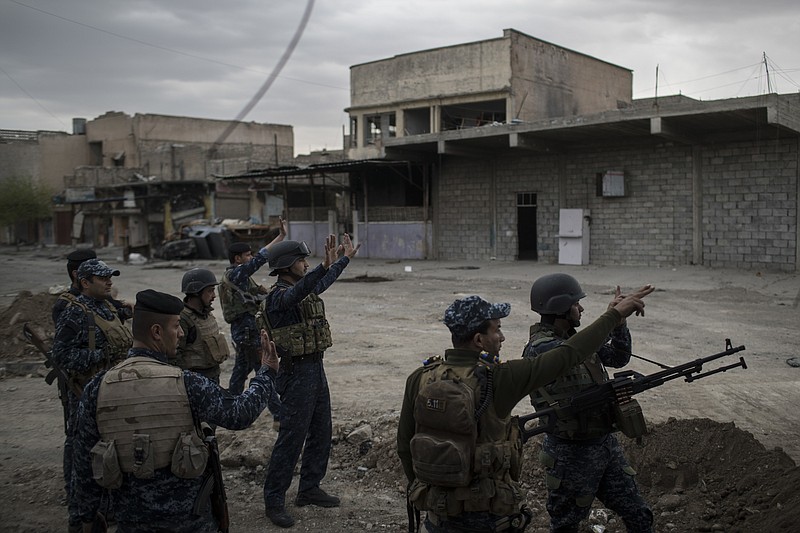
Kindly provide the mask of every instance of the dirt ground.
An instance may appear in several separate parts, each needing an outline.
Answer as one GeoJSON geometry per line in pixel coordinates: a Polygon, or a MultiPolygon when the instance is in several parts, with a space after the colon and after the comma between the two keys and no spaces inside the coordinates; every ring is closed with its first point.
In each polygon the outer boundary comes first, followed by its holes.
{"type": "MultiPolygon", "coordinates": [[[[653,431],[640,445],[621,436],[646,499],[654,507],[656,532],[712,531],[749,532],[797,531],[800,520],[800,473],[795,463],[800,457],[800,368],[796,367],[800,318],[800,274],[712,270],[697,267],[651,268],[544,265],[538,263],[387,261],[356,257],[337,283],[324,294],[335,343],[326,353],[326,369],[332,395],[335,441],[324,488],[343,498],[338,509],[288,508],[297,519],[294,531],[326,532],[375,531],[399,532],[407,530],[403,474],[396,456],[394,440],[405,378],[425,358],[449,347],[449,334],[441,322],[444,309],[457,297],[473,294],[512,304],[512,315],[502,321],[506,338],[501,355],[506,359],[519,357],[536,314],[528,309],[531,282],[545,273],[565,271],[580,279],[585,291],[585,324],[604,311],[616,284],[627,290],[652,282],[658,290],[647,298],[646,316],[630,319],[634,353],[670,366],[722,351],[727,337],[736,346],[745,344],[746,371],[740,368],[691,383],[676,380],[638,396],[653,431]]],[[[61,462],[63,442],[62,410],[55,389],[44,384],[41,357],[20,337],[24,321],[36,322],[51,340],[50,312],[56,287],[66,285],[65,247],[0,251],[0,488],[0,530],[53,532],[66,529],[61,462]]],[[[218,430],[234,531],[276,531],[263,514],[262,484],[275,433],[266,413],[249,429],[237,432],[218,430]]],[[[225,262],[157,262],[137,266],[121,263],[119,248],[100,249],[99,256],[123,272],[114,282],[120,298],[133,300],[137,291],[149,287],[178,295],[182,273],[192,266],[206,266],[221,275],[225,262]]],[[[527,442],[523,486],[536,516],[528,531],[547,532],[543,475],[536,462],[537,440],[527,442]]],[[[616,533],[625,527],[597,502],[583,531],[616,533]]],[[[646,374],[660,370],[650,363],[635,359],[628,367],[646,374]]],[[[223,364],[223,384],[227,383],[233,361],[223,364]]],[[[518,415],[530,411],[528,401],[519,402],[518,415]]],[[[264,284],[272,282],[265,272],[255,275],[264,284]]],[[[293,501],[296,479],[286,500],[293,501]]]]}

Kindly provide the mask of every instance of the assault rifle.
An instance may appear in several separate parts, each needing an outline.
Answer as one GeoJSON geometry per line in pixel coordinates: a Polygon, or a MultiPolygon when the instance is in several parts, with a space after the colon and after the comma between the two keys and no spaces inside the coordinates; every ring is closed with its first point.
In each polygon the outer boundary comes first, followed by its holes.
{"type": "MultiPolygon", "coordinates": [[[[82,389],[73,380],[69,379],[68,375],[55,361],[52,357],[51,351],[47,348],[43,340],[29,325],[28,323],[23,324],[23,333],[26,339],[40,351],[45,357],[45,366],[51,369],[45,378],[47,384],[50,385],[57,379],[60,392],[65,393],[67,389],[72,391],[76,396],[80,397],[82,393],[82,389]]],[[[67,401],[66,394],[63,394],[62,403],[67,401]]]]}
{"type": "Polygon", "coordinates": [[[229,512],[227,504],[227,498],[224,485],[217,441],[213,429],[206,423],[201,423],[204,436],[204,442],[209,450],[209,465],[211,469],[211,474],[203,483],[195,503],[193,514],[201,514],[202,506],[208,501],[210,502],[212,513],[218,524],[218,530],[222,533],[228,533],[230,524],[229,512]]]}
{"type": "Polygon", "coordinates": [[[698,359],[651,374],[645,375],[632,370],[615,373],[613,379],[593,386],[573,396],[556,402],[548,407],[518,418],[523,442],[540,433],[553,431],[559,418],[579,418],[582,413],[606,406],[610,408],[614,418],[616,427],[629,437],[636,438],[646,434],[644,419],[637,401],[631,397],[648,389],[663,385],[667,381],[683,377],[687,383],[738,367],[747,368],[744,358],[740,357],[739,362],[703,372],[703,365],[711,361],[745,350],[745,346],[732,347],[730,339],[726,339],[726,349],[722,352],[698,359]],[[542,417],[547,417],[547,422],[529,429],[525,428],[527,423],[542,417]]]}

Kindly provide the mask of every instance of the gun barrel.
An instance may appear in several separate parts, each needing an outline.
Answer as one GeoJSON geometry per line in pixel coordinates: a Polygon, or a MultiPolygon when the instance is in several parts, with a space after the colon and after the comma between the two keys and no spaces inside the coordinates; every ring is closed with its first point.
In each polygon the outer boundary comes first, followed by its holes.
{"type": "Polygon", "coordinates": [[[712,370],[702,372],[705,363],[746,350],[744,345],[733,347],[728,339],[726,339],[726,350],[710,356],[704,357],[651,374],[644,375],[631,371],[616,373],[613,380],[598,384],[556,404],[529,414],[517,417],[523,443],[531,437],[544,432],[553,431],[557,418],[573,416],[577,413],[615,403],[621,403],[641,392],[662,385],[667,381],[682,377],[689,382],[739,367],[747,369],[744,358],[740,357],[738,362],[712,370]],[[525,426],[530,422],[545,416],[547,422],[529,429],[525,426]]]}

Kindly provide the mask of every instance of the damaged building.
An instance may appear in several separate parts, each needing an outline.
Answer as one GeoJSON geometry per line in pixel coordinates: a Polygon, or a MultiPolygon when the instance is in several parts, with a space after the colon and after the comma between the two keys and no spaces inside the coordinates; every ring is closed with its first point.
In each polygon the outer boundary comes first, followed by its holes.
{"type": "Polygon", "coordinates": [[[227,121],[149,114],[128,115],[120,112],[109,112],[90,121],[74,119],[72,134],[53,132],[28,132],[24,138],[4,136],[14,142],[0,143],[0,157],[18,162],[4,167],[5,174],[35,177],[55,191],[53,220],[42,224],[36,240],[58,244],[87,243],[97,247],[116,244],[147,255],[181,230],[182,225],[196,219],[216,220],[229,219],[268,224],[265,214],[265,197],[244,183],[218,188],[210,177],[213,173],[246,171],[251,168],[289,164],[293,157],[293,131],[291,126],[227,121]]]}

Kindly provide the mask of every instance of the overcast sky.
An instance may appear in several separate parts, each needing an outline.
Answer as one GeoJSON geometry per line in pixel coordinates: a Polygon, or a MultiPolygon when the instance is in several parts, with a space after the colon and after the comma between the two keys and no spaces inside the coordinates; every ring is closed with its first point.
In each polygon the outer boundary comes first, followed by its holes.
{"type": "MultiPolygon", "coordinates": [[[[633,98],[653,97],[659,65],[658,96],[680,93],[703,100],[749,96],[768,92],[762,54],[767,56],[771,91],[790,94],[800,92],[800,2],[793,0],[626,0],[607,2],[591,0],[316,0],[306,29],[283,70],[261,100],[243,120],[293,125],[296,154],[324,148],[340,150],[349,97],[349,66],[409,52],[500,37],[506,27],[633,70],[633,98]]],[[[309,0],[0,0],[0,129],[72,131],[72,117],[92,119],[108,111],[176,115],[220,119],[235,119],[259,90],[284,54],[300,23],[309,0]]]]}

